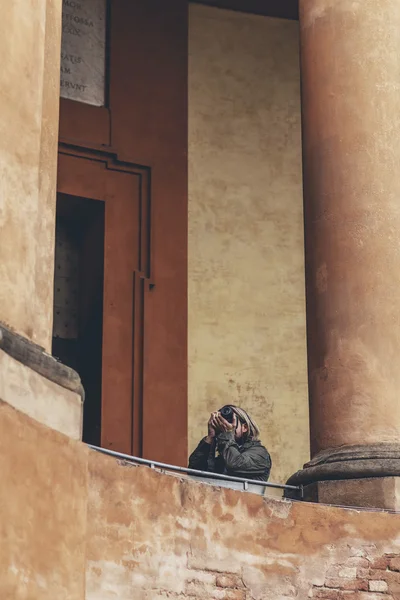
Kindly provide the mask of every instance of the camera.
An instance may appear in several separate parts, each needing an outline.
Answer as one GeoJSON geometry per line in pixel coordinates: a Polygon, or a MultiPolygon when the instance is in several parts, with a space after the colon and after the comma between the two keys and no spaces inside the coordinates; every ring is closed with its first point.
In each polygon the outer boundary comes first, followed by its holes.
{"type": "Polygon", "coordinates": [[[230,406],[225,406],[218,411],[225,420],[230,423],[233,423],[234,417],[234,412],[230,406]]]}

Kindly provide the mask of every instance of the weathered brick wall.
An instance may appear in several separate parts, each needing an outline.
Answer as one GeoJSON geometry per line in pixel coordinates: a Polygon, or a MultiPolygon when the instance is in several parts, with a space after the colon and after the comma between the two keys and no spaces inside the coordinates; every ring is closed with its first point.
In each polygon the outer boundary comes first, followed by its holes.
{"type": "Polygon", "coordinates": [[[323,586],[314,585],[310,595],[313,598],[329,600],[392,600],[400,598],[400,554],[385,554],[372,558],[365,550],[359,550],[358,555],[350,557],[345,563],[335,564],[329,567],[323,586]]]}
{"type": "Polygon", "coordinates": [[[279,501],[231,490],[215,488],[169,475],[162,475],[147,468],[122,465],[109,458],[89,455],[89,530],[87,552],[88,565],[86,585],[87,600],[147,600],[167,598],[210,600],[271,600],[321,598],[328,600],[393,600],[400,597],[398,566],[400,562],[400,515],[385,513],[350,510],[310,504],[279,501]]]}
{"type": "Polygon", "coordinates": [[[279,501],[226,489],[221,489],[155,472],[148,468],[122,465],[113,459],[88,450],[85,446],[45,427],[0,401],[0,600],[174,600],[282,600],[286,599],[365,600],[400,600],[400,514],[350,510],[317,505],[279,501]]]}

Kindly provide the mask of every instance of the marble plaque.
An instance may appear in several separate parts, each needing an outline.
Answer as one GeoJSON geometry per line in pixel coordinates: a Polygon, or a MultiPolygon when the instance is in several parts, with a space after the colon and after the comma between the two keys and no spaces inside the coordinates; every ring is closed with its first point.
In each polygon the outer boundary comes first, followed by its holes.
{"type": "Polygon", "coordinates": [[[63,0],[62,21],[62,39],[61,54],[60,93],[62,97],[98,106],[103,106],[105,102],[105,63],[106,41],[106,0],[63,0]]]}

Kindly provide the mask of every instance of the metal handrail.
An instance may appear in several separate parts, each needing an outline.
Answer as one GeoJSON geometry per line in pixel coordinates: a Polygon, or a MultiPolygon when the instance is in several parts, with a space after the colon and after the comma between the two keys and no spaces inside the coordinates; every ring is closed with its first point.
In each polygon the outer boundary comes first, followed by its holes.
{"type": "Polygon", "coordinates": [[[185,473],[190,475],[212,479],[223,480],[242,483],[244,491],[248,489],[248,485],[255,485],[267,488],[286,489],[299,492],[300,498],[303,499],[304,495],[302,485],[296,486],[249,479],[245,479],[238,477],[215,473],[206,472],[156,461],[133,456],[118,452],[108,449],[95,446],[91,444],[87,444],[88,447],[96,451],[137,464],[147,465],[151,468],[157,468],[170,471],[185,473]]]}

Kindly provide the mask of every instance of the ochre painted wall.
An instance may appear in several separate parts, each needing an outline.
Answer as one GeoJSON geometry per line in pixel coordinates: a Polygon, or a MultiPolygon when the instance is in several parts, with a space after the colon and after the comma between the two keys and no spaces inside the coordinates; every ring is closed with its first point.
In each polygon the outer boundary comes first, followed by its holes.
{"type": "Polygon", "coordinates": [[[255,417],[261,427],[263,440],[271,452],[273,463],[271,479],[282,482],[309,458],[308,405],[306,351],[301,155],[298,23],[289,21],[244,14],[191,4],[189,32],[189,450],[206,434],[206,422],[210,412],[229,402],[241,405],[255,417]]]}
{"type": "Polygon", "coordinates": [[[3,63],[0,72],[0,251],[0,321],[49,350],[51,337],[54,258],[53,249],[54,243],[55,192],[58,122],[59,69],[61,22],[61,0],[39,0],[27,3],[23,0],[13,0],[2,5],[0,48],[3,63]]]}
{"type": "Polygon", "coordinates": [[[271,500],[253,494],[219,488],[156,472],[147,467],[132,467],[90,450],[86,446],[48,428],[0,401],[0,589],[0,597],[5,600],[159,600],[163,599],[266,600],[321,598],[328,600],[391,600],[398,597],[400,585],[400,516],[396,514],[345,509],[295,502],[271,500]]]}

